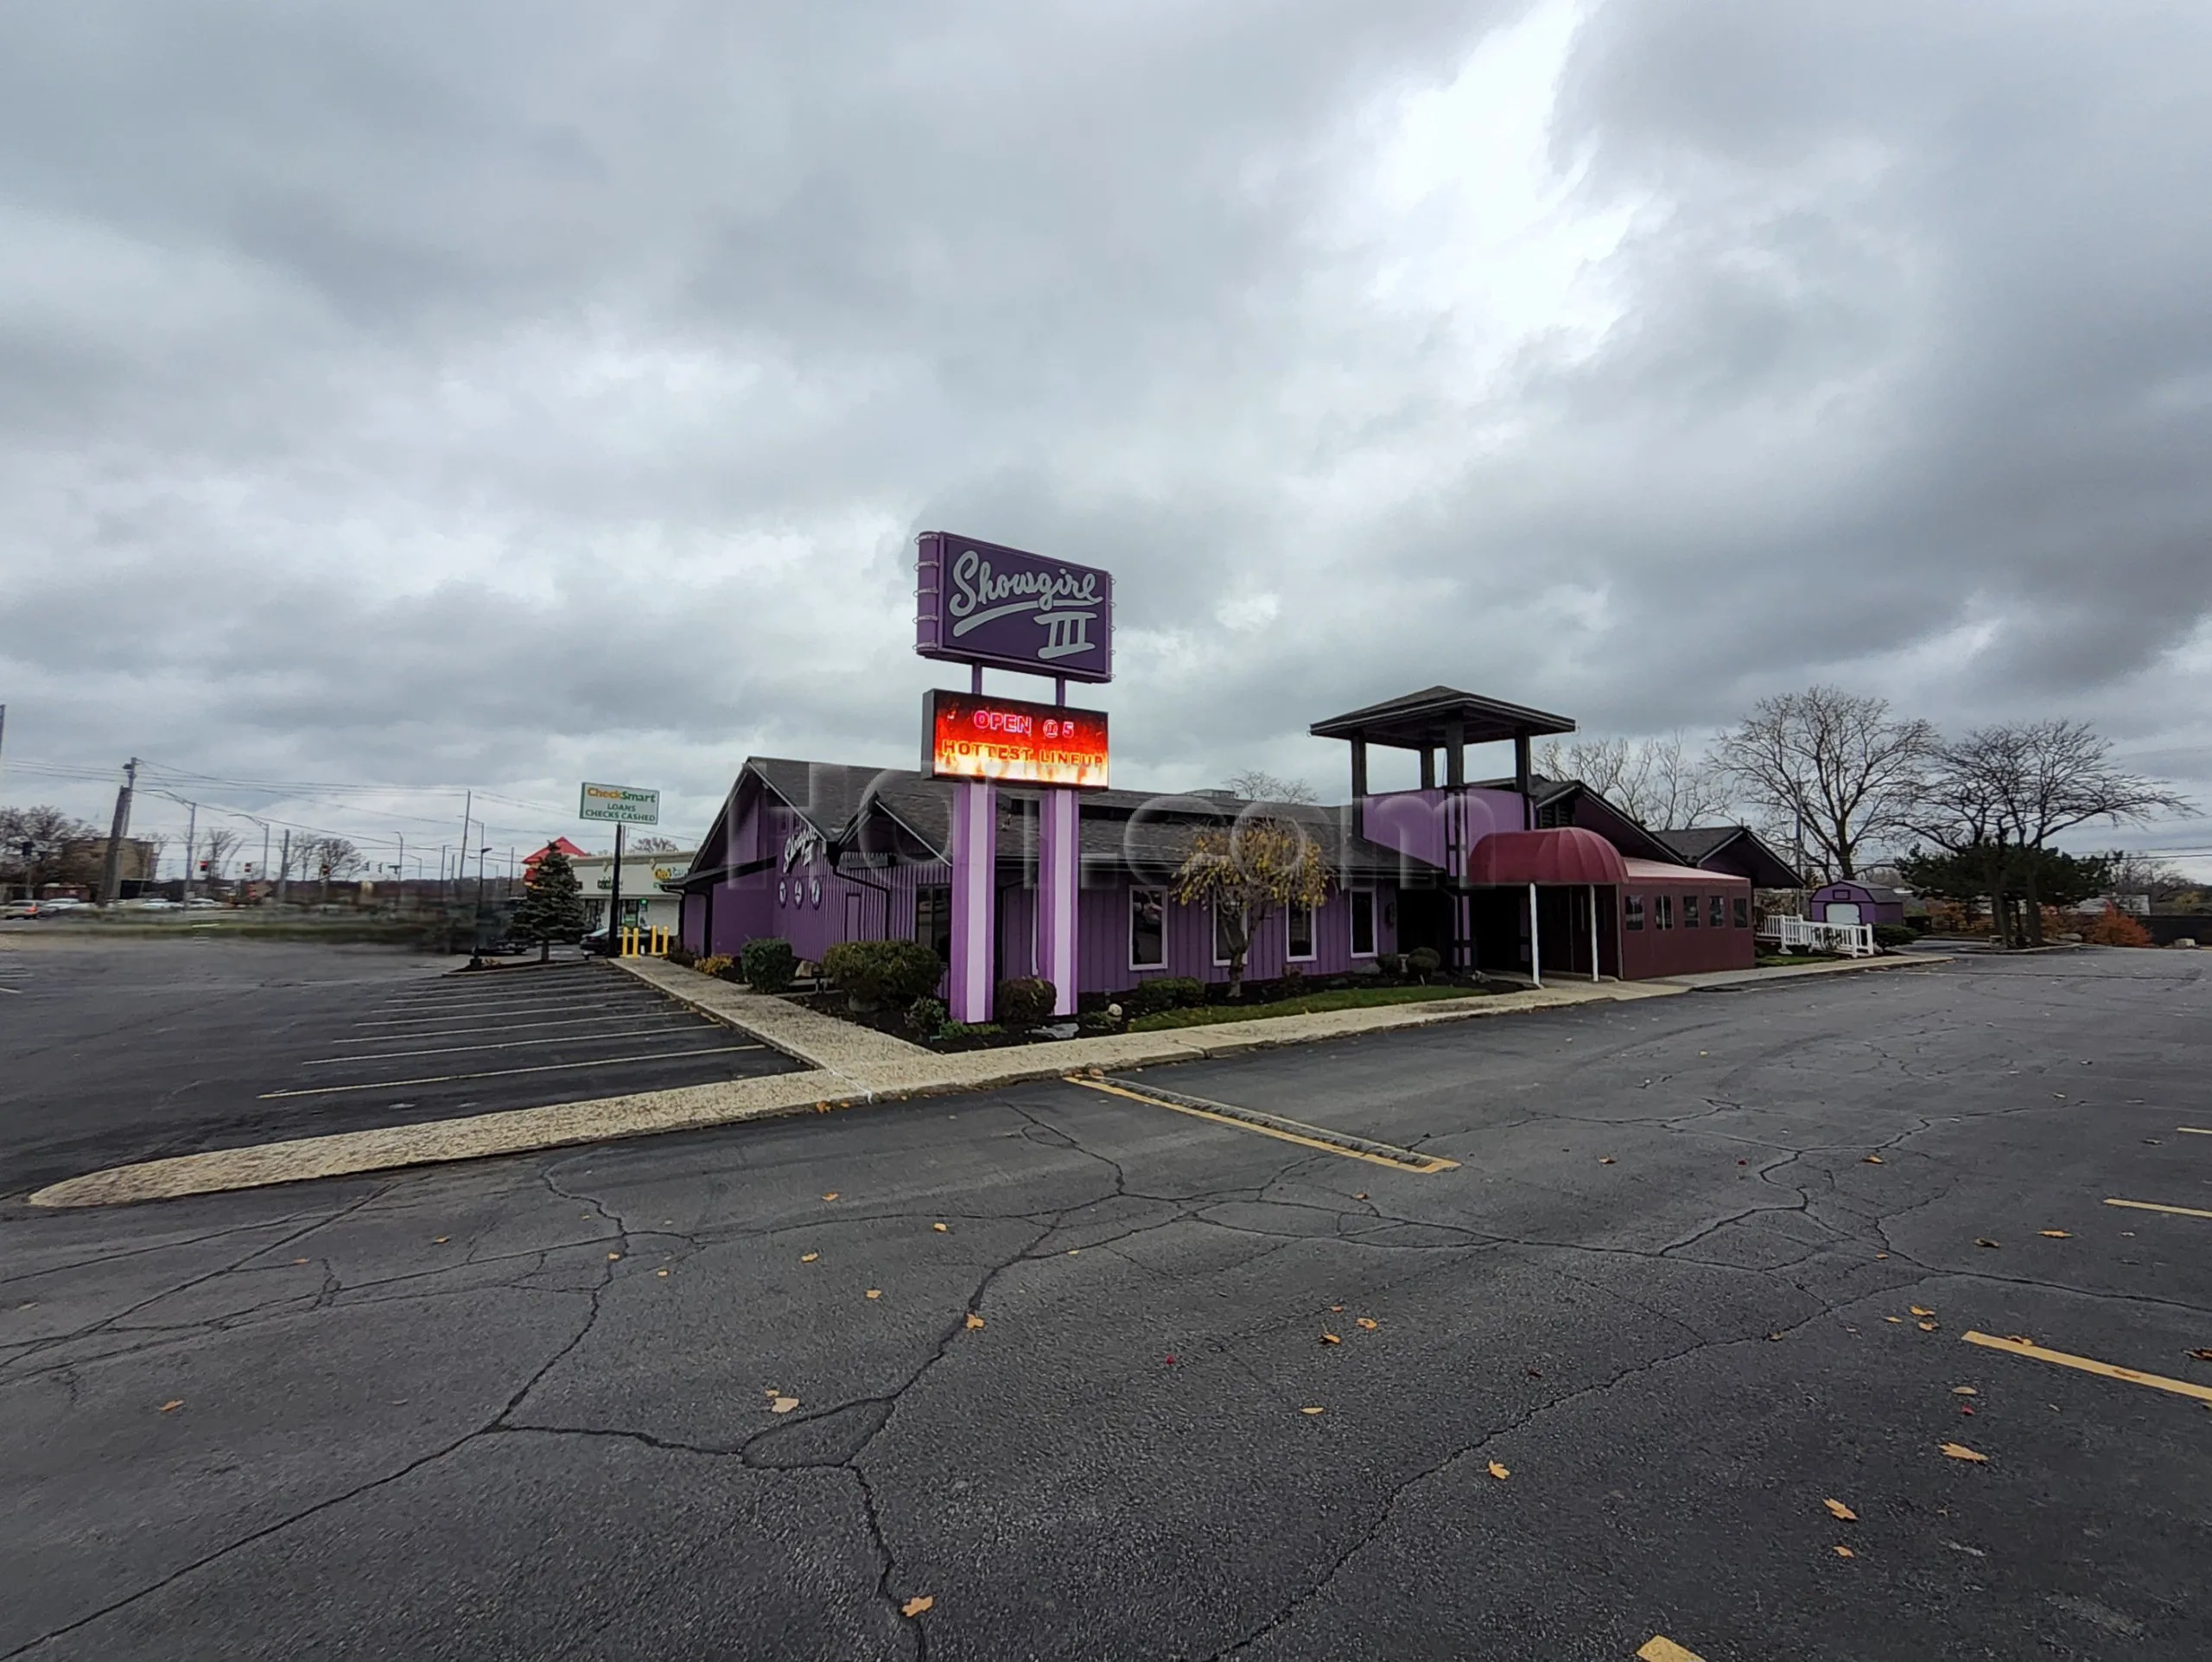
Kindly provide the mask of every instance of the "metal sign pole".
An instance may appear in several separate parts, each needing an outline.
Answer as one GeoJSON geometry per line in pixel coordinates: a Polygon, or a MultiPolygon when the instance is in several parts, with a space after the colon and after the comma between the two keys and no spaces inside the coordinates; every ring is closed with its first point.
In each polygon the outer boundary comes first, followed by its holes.
{"type": "Polygon", "coordinates": [[[609,956],[619,956],[621,898],[621,867],[625,847],[626,823],[618,820],[615,837],[608,918],[609,937],[609,956]]]}

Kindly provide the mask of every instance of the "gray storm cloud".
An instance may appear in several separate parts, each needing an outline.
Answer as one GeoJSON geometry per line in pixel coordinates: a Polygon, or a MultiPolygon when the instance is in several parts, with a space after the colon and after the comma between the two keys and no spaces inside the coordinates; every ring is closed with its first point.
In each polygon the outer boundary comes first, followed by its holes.
{"type": "Polygon", "coordinates": [[[1822,677],[1882,693],[1941,722],[2080,714],[2212,798],[2212,16],[2174,7],[1304,4],[293,7],[180,3],[12,10],[0,29],[0,672],[11,754],[105,767],[134,752],[209,774],[494,788],[560,802],[579,773],[660,785],[698,818],[747,751],[906,763],[929,670],[907,648],[912,532],[941,525],[1116,569],[1124,677],[1108,693],[1124,780],[1180,787],[1254,763],[1339,784],[1307,720],[1418,685],[1449,680],[1630,732],[1722,723],[1756,696],[1822,677]]]}

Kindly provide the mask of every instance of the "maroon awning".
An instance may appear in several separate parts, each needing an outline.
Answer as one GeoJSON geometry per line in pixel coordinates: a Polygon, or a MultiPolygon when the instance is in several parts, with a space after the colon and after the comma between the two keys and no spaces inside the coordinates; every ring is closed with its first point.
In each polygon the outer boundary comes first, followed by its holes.
{"type": "Polygon", "coordinates": [[[1478,840],[1469,853],[1466,881],[1472,884],[1518,885],[1621,885],[1628,876],[1621,856],[1611,843],[1595,831],[1576,826],[1553,829],[1497,832],[1478,840]]]}

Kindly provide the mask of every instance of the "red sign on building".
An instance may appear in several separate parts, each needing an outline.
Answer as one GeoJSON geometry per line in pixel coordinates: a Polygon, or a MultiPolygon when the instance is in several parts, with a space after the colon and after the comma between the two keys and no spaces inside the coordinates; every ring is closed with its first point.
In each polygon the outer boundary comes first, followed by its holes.
{"type": "Polygon", "coordinates": [[[1104,789],[1109,784],[1108,720],[1105,712],[932,689],[925,697],[925,771],[938,778],[1089,789],[1104,789]]]}

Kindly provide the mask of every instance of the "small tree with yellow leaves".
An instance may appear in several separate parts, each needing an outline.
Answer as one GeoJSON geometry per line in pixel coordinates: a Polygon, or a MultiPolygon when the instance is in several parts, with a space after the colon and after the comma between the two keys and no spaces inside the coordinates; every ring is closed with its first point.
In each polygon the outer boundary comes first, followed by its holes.
{"type": "Polygon", "coordinates": [[[1249,946],[1266,919],[1294,907],[1319,909],[1332,891],[1332,876],[1321,851],[1300,825],[1287,818],[1255,813],[1229,827],[1197,831],[1172,883],[1174,898],[1184,904],[1209,906],[1229,961],[1229,998],[1240,1000],[1249,946]]]}

